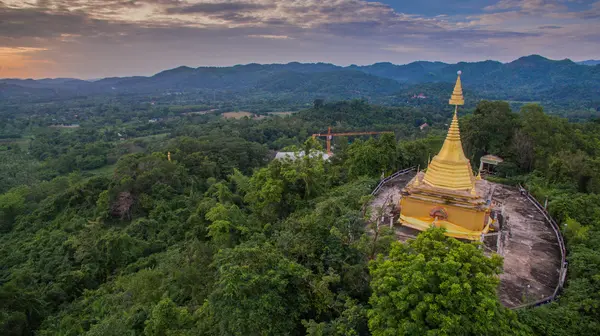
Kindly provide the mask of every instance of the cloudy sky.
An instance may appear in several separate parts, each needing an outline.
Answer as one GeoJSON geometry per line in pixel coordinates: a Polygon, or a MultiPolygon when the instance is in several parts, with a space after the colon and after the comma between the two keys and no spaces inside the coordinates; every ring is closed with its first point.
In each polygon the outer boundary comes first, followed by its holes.
{"type": "Polygon", "coordinates": [[[62,77],[95,78],[110,76],[145,75],[181,65],[196,67],[204,65],[222,66],[247,63],[328,62],[342,65],[371,63],[385,61],[401,64],[417,60],[437,60],[449,62],[491,59],[509,61],[524,55],[539,54],[550,58],[579,60],[600,58],[600,0],[386,0],[376,1],[354,0],[0,0],[0,77],[62,77]]]}

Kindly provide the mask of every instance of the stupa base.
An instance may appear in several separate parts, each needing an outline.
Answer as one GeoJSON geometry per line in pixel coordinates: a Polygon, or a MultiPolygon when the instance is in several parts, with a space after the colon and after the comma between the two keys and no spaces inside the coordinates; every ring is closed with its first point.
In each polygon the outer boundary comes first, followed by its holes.
{"type": "Polygon", "coordinates": [[[417,218],[401,215],[399,221],[400,224],[420,231],[424,231],[428,229],[432,226],[438,227],[442,227],[446,229],[446,235],[456,238],[476,241],[480,240],[482,235],[488,233],[490,228],[490,222],[480,231],[472,231],[451,222],[443,220],[435,220],[431,218],[417,218]]]}

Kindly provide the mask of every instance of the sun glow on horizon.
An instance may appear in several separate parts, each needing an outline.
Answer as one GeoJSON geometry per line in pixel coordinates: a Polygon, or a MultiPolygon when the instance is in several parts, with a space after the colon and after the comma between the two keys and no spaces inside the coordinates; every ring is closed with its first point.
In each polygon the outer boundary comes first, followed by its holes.
{"type": "Polygon", "coordinates": [[[49,50],[46,48],[16,47],[0,47],[0,78],[42,78],[44,74],[42,66],[53,64],[54,62],[47,60],[34,57],[37,53],[49,50]]]}

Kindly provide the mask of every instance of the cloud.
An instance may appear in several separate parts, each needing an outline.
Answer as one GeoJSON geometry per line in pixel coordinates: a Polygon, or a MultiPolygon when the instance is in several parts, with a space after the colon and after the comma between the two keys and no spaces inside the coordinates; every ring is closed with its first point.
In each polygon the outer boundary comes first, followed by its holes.
{"type": "Polygon", "coordinates": [[[580,32],[585,32],[581,20],[600,18],[600,1],[592,2],[581,0],[501,0],[493,4],[483,8],[484,12],[476,15],[468,16],[469,21],[468,26],[480,25],[485,26],[496,26],[505,25],[521,31],[537,29],[540,30],[555,30],[559,28],[572,27],[578,27],[580,32]]]}
{"type": "Polygon", "coordinates": [[[483,8],[488,11],[501,10],[505,10],[512,9],[510,10],[518,9],[523,12],[532,13],[539,13],[540,11],[544,11],[553,12],[563,10],[566,8],[564,3],[570,0],[501,0],[495,4],[483,8]]]}
{"type": "Polygon", "coordinates": [[[467,17],[467,19],[471,20],[469,23],[470,26],[479,25],[484,26],[497,25],[502,24],[508,21],[522,18],[526,15],[518,11],[505,11],[507,12],[489,13],[467,17]]]}
{"type": "Polygon", "coordinates": [[[563,27],[555,25],[546,25],[544,26],[540,26],[537,28],[543,30],[550,29],[559,29],[563,28],[563,27]]]}
{"type": "Polygon", "coordinates": [[[34,8],[26,8],[20,9],[3,7],[5,8],[0,8],[0,36],[4,37],[19,38],[26,38],[30,37],[41,38],[49,38],[59,36],[64,33],[73,34],[81,34],[92,35],[96,33],[104,32],[118,29],[117,25],[113,25],[108,22],[92,19],[84,13],[78,12],[60,11],[52,12],[41,10],[34,8]]]}
{"type": "Polygon", "coordinates": [[[0,47],[0,55],[5,56],[7,56],[19,54],[36,53],[36,52],[48,50],[49,49],[43,48],[39,48],[19,47],[12,48],[6,47],[0,47]]]}
{"type": "Polygon", "coordinates": [[[245,12],[271,9],[277,6],[273,3],[262,3],[240,2],[209,2],[205,3],[200,3],[175,7],[170,7],[166,9],[166,14],[213,14],[231,12],[236,12],[245,11],[245,12]]]}
{"type": "Polygon", "coordinates": [[[149,73],[173,66],[223,65],[248,62],[315,61],[358,63],[384,60],[400,62],[424,58],[447,60],[472,60],[482,58],[517,57],[535,47],[542,55],[546,49],[564,53],[576,50],[586,52],[578,58],[591,58],[600,51],[592,42],[598,40],[599,25],[593,22],[600,12],[600,2],[590,5],[581,4],[575,9],[568,0],[501,0],[487,7],[480,6],[469,11],[469,16],[450,14],[446,10],[455,4],[453,0],[426,15],[411,15],[382,2],[358,0],[51,0],[0,0],[0,48],[32,48],[21,61],[48,60],[56,64],[52,71],[89,77],[111,75],[149,73]],[[557,48],[577,41],[581,48],[557,48]],[[598,30],[582,27],[583,20],[598,30]]]}
{"type": "Polygon", "coordinates": [[[391,51],[399,53],[407,53],[424,52],[428,51],[428,48],[419,47],[417,46],[397,45],[392,45],[384,47],[382,49],[391,51]]]}
{"type": "Polygon", "coordinates": [[[273,39],[288,39],[291,37],[284,35],[248,35],[248,37],[255,38],[273,39]]]}
{"type": "Polygon", "coordinates": [[[596,1],[596,2],[592,4],[590,9],[579,13],[578,17],[582,18],[583,19],[596,19],[600,18],[600,1],[596,1]]]}

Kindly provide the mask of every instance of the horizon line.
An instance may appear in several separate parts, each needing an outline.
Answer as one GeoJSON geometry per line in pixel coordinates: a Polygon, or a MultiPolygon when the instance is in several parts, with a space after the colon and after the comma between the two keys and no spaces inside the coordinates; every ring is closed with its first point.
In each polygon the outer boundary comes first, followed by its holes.
{"type": "Polygon", "coordinates": [[[140,74],[136,74],[95,78],[65,77],[43,77],[39,78],[27,77],[12,77],[0,78],[0,80],[34,80],[34,81],[63,79],[78,80],[93,82],[109,78],[151,77],[164,72],[180,68],[198,69],[203,68],[214,68],[218,69],[252,65],[260,65],[264,66],[269,65],[287,65],[295,63],[302,64],[318,64],[331,65],[342,68],[372,66],[378,64],[388,63],[397,66],[402,66],[420,62],[437,63],[441,63],[449,65],[455,65],[461,63],[470,63],[495,62],[503,64],[508,64],[516,61],[520,59],[529,57],[536,56],[552,61],[570,61],[576,64],[589,61],[600,61],[600,59],[591,59],[576,61],[569,58],[559,59],[553,59],[537,54],[526,55],[521,56],[511,61],[503,62],[492,59],[488,59],[477,61],[461,61],[454,63],[449,63],[437,60],[417,60],[407,63],[400,64],[387,61],[383,61],[367,64],[357,64],[353,63],[348,65],[342,65],[326,62],[308,62],[292,61],[285,63],[263,63],[251,62],[243,64],[241,63],[223,66],[203,65],[195,67],[186,65],[181,65],[171,68],[165,69],[149,74],[144,75],[140,74]]]}

